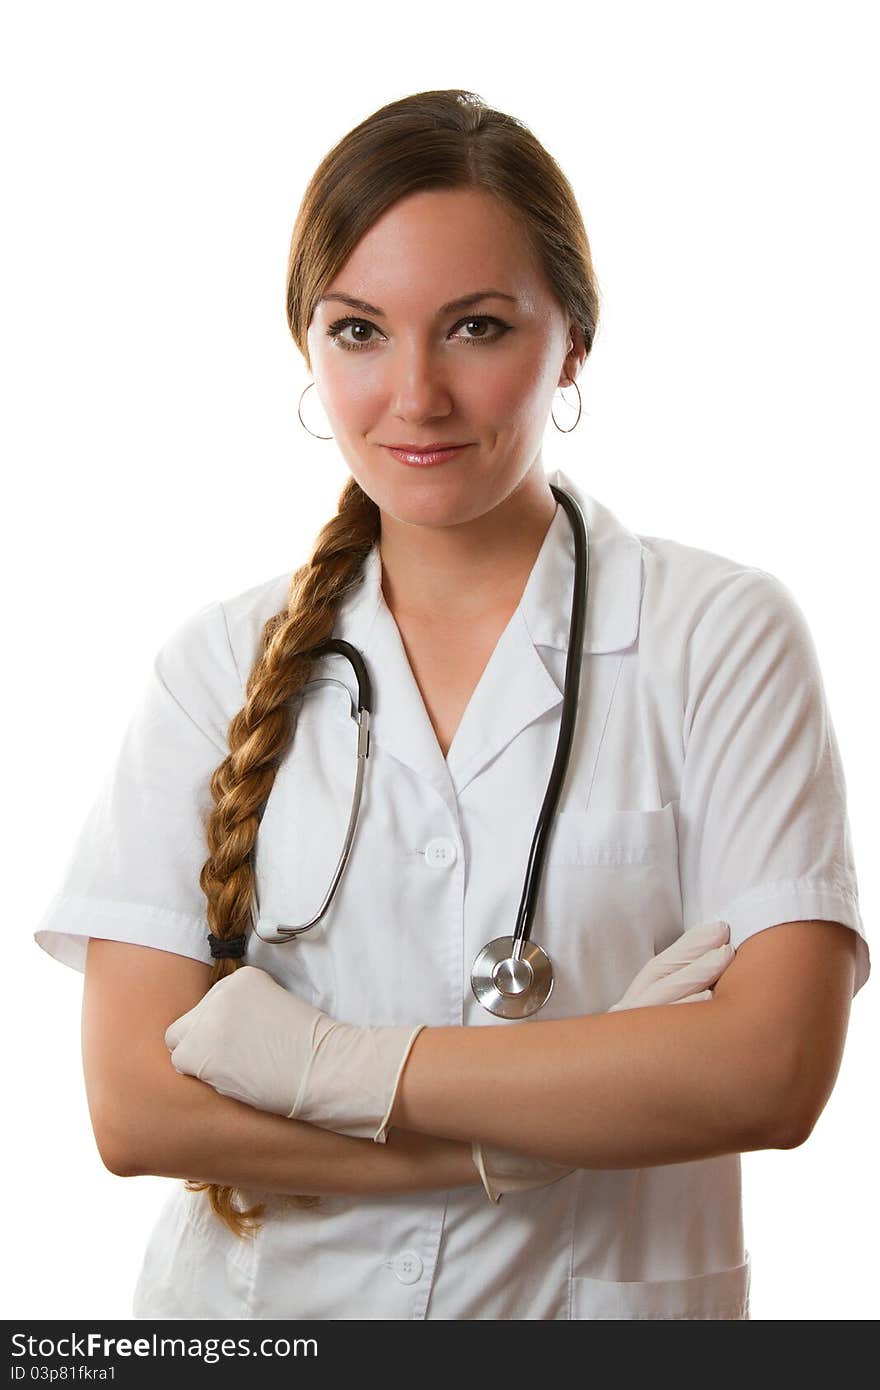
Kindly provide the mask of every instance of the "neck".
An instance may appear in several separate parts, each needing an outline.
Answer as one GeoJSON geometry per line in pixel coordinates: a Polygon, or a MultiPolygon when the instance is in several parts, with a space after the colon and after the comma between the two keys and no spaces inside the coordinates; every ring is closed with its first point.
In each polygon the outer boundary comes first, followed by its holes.
{"type": "Polygon", "coordinates": [[[517,605],[558,506],[542,471],[529,475],[511,495],[485,515],[457,525],[436,527],[408,524],[382,513],[380,544],[383,597],[393,615],[414,620],[450,619],[470,621],[517,605]]]}

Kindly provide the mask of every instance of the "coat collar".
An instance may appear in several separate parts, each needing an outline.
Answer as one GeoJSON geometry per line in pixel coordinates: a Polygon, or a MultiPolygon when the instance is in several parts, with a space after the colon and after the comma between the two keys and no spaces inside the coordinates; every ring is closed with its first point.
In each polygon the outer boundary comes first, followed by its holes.
{"type": "MultiPolygon", "coordinates": [[[[642,547],[638,536],[626,529],[604,505],[586,493],[561,468],[548,475],[548,481],[572,493],[581,506],[587,524],[589,551],[588,599],[583,652],[593,654],[621,650],[633,644],[638,636],[642,583],[642,547]]],[[[558,505],[524,590],[519,608],[533,644],[567,651],[575,557],[574,537],[564,509],[558,505]]],[[[378,542],[373,545],[363,565],[361,585],[341,604],[334,633],[362,649],[380,606],[385,606],[381,588],[381,557],[378,542]]]]}
{"type": "MultiPolygon", "coordinates": [[[[452,810],[464,786],[525,727],[562,702],[562,689],[541,658],[540,647],[567,651],[574,572],[574,538],[565,509],[558,505],[518,605],[496,647],[462,719],[447,757],[443,756],[405,652],[397,625],[385,602],[381,585],[381,558],[378,541],[365,558],[360,585],[341,603],[332,635],[351,642],[362,653],[373,681],[372,741],[432,784],[452,810]]],[[[638,634],[642,585],[642,546],[637,536],[625,528],[608,509],[581,489],[559,468],[547,480],[571,492],[582,507],[587,525],[589,557],[584,655],[621,651],[634,643],[638,634]]],[[[337,655],[324,658],[354,694],[354,673],[337,655]]]]}

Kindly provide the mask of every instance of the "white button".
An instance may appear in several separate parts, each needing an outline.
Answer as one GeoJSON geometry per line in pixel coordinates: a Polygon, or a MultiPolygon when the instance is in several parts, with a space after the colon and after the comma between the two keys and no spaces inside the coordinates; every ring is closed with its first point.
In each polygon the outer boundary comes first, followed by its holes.
{"type": "Polygon", "coordinates": [[[436,837],[429,841],[425,851],[426,862],[432,867],[443,868],[450,867],[457,859],[457,848],[455,843],[452,839],[445,837],[436,837]]]}
{"type": "Polygon", "coordinates": [[[423,1271],[423,1261],[417,1253],[412,1251],[406,1251],[397,1255],[391,1263],[391,1267],[399,1281],[405,1284],[410,1284],[419,1280],[423,1271]]]}

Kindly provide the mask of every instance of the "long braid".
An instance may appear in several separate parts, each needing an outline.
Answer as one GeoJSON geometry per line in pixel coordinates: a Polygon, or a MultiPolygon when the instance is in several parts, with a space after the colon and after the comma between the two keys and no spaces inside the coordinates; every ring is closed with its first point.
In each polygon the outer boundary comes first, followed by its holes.
{"type": "MultiPolygon", "coordinates": [[[[246,702],[228,725],[229,754],[216,769],[210,783],[215,805],[205,826],[209,855],[200,873],[200,884],[207,900],[207,921],[214,936],[225,942],[248,930],[253,879],[251,853],[256,842],[260,818],[291,735],[290,700],[309,680],[312,663],[308,653],[331,637],[340,600],[360,582],[363,563],[380,530],[379,509],[351,477],[340,494],[337,514],[320,530],[309,562],[292,574],[287,609],[268,619],[262,628],[260,652],[246,684],[246,702]]],[[[234,1234],[240,1237],[256,1233],[246,1225],[265,1215],[264,1201],[244,1210],[233,1204],[233,1187],[187,1179],[188,1191],[208,1191],[212,1208],[234,1234]]],[[[246,962],[231,955],[214,959],[211,986],[246,962]]],[[[287,1200],[297,1206],[318,1206],[320,1198],[313,1195],[293,1195],[287,1200]]]]}

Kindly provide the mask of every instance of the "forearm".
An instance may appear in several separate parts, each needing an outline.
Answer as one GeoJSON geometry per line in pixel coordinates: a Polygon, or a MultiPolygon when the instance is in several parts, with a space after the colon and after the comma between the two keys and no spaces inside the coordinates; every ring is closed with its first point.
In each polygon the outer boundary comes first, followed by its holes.
{"type": "Polygon", "coordinates": [[[668,1164],[790,1144],[783,1108],[787,1077],[783,1063],[753,1038],[738,1015],[718,998],[681,1005],[669,1005],[540,1022],[532,1021],[485,1027],[425,1028],[416,1039],[401,1079],[390,1120],[405,1130],[465,1141],[473,1138],[550,1161],[586,1168],[627,1168],[668,1164]]]}
{"type": "Polygon", "coordinates": [[[119,1106],[107,1148],[119,1159],[109,1167],[126,1176],[151,1175],[207,1181],[236,1188],[288,1194],[378,1193],[443,1189],[480,1184],[471,1156],[470,1144],[390,1129],[386,1145],[342,1135],[253,1107],[223,1095],[198,1079],[176,1073],[170,1063],[138,1088],[137,1107],[119,1106]]]}

